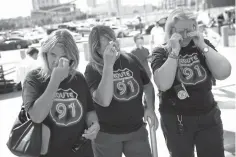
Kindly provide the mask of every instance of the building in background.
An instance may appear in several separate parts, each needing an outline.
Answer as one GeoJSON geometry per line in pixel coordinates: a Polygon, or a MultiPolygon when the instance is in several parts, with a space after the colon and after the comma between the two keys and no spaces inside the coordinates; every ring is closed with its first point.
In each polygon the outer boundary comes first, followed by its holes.
{"type": "Polygon", "coordinates": [[[96,0],[87,0],[87,3],[88,7],[92,7],[92,8],[96,7],[97,3],[96,0]]]}
{"type": "Polygon", "coordinates": [[[158,2],[158,6],[156,6],[160,9],[173,9],[179,7],[192,7],[196,5],[194,4],[196,4],[198,0],[159,0],[158,2]]]}
{"type": "Polygon", "coordinates": [[[31,13],[31,17],[34,24],[41,25],[53,23],[58,23],[70,21],[76,19],[76,17],[81,16],[82,13],[81,10],[76,8],[75,1],[71,0],[70,2],[61,4],[59,0],[32,0],[33,9],[31,13]]]}
{"type": "Polygon", "coordinates": [[[60,1],[58,0],[32,0],[33,10],[34,11],[40,10],[42,8],[56,6],[60,5],[60,1]]]}

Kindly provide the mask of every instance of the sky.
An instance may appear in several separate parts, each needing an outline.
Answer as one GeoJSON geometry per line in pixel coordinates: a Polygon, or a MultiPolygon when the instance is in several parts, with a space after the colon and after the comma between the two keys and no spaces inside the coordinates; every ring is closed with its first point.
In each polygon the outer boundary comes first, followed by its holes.
{"type": "MultiPolygon", "coordinates": [[[[20,16],[30,16],[30,13],[32,9],[32,0],[0,0],[0,19],[7,18],[12,18],[20,16]]],[[[77,0],[76,4],[78,8],[79,8],[83,11],[84,11],[88,8],[87,5],[87,0],[77,0]]],[[[135,5],[143,5],[145,1],[146,4],[149,3],[153,4],[158,0],[135,0],[135,5]]],[[[134,0],[121,0],[122,5],[134,5],[134,0]]],[[[106,0],[96,0],[99,2],[97,3],[102,3],[108,1],[106,0]]],[[[61,3],[70,1],[72,0],[60,0],[61,3]]]]}

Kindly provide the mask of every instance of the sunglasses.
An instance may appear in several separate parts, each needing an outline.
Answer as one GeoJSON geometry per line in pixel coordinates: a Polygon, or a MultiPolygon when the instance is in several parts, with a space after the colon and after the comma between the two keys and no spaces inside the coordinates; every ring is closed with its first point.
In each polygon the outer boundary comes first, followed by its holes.
{"type": "Polygon", "coordinates": [[[187,20],[182,20],[184,21],[180,21],[176,23],[174,27],[172,27],[172,32],[177,32],[175,33],[183,34],[191,32],[196,31],[196,29],[197,29],[195,24],[191,21],[187,20]]]}

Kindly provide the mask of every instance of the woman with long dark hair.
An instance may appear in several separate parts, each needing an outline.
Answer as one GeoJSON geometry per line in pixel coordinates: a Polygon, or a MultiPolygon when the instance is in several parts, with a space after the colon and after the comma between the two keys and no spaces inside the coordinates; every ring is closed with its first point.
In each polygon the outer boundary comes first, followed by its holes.
{"type": "Polygon", "coordinates": [[[148,139],[148,134],[143,119],[147,120],[149,116],[151,120],[151,125],[157,129],[158,125],[158,121],[154,109],[154,91],[153,86],[145,70],[134,55],[122,52],[121,51],[116,39],[114,31],[110,27],[104,26],[95,26],[92,30],[89,36],[90,61],[86,68],[85,77],[87,81],[95,103],[95,107],[101,128],[96,139],[93,142],[93,148],[94,152],[97,157],[121,157],[123,152],[126,157],[151,157],[151,152],[148,139]],[[147,99],[147,104],[145,107],[142,102],[142,97],[144,91],[147,99]]]}

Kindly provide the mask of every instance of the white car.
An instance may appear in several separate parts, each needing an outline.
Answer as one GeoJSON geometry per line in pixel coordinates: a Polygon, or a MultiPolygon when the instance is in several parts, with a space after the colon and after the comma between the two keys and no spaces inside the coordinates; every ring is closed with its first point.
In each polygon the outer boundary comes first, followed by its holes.
{"type": "Polygon", "coordinates": [[[26,34],[24,38],[32,41],[32,43],[39,43],[41,40],[47,36],[46,32],[40,32],[34,31],[34,32],[26,34]]]}
{"type": "Polygon", "coordinates": [[[82,39],[82,35],[80,33],[70,32],[74,38],[76,42],[78,42],[82,39]]]}
{"type": "Polygon", "coordinates": [[[114,31],[116,35],[117,38],[121,38],[129,36],[130,31],[127,26],[123,25],[119,26],[113,25],[111,26],[110,26],[114,31]]]}

